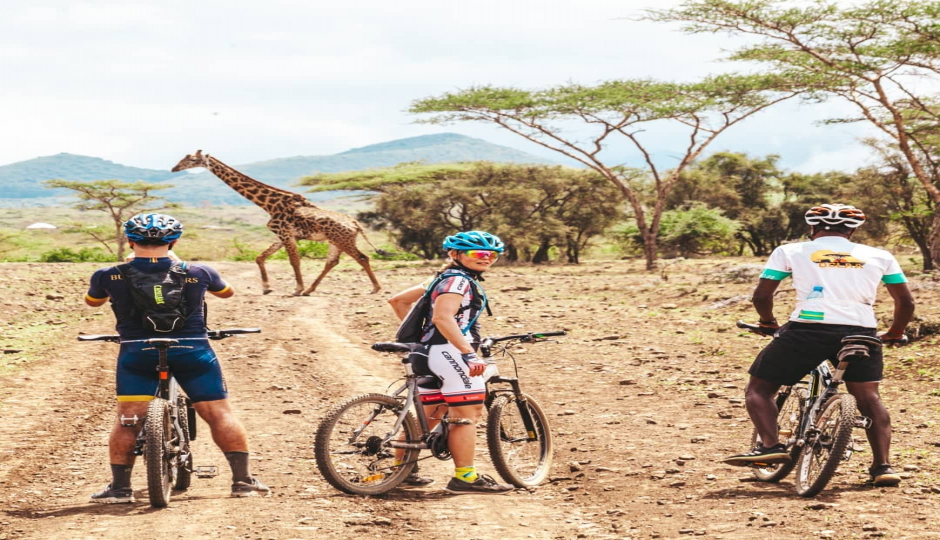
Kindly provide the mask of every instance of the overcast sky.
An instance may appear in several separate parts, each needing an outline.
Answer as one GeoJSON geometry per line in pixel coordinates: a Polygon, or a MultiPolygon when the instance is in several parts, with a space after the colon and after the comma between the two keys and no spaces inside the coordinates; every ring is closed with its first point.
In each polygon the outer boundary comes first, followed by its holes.
{"type": "MultiPolygon", "coordinates": [[[[620,78],[691,79],[733,67],[715,60],[735,44],[724,36],[689,36],[671,26],[631,21],[645,7],[678,5],[673,0],[478,0],[474,3],[421,0],[322,2],[303,0],[151,1],[5,0],[0,25],[0,120],[3,124],[0,165],[63,152],[94,156],[133,166],[168,169],[185,154],[200,148],[234,164],[298,155],[322,155],[399,138],[448,131],[476,137],[554,159],[558,156],[492,125],[467,123],[444,126],[420,125],[406,111],[413,100],[484,83],[533,89],[571,82],[590,84],[620,78]]],[[[803,106],[793,103],[760,114],[722,135],[710,150],[740,150],[756,155],[781,153],[785,167],[807,171],[856,168],[868,155],[856,140],[867,133],[862,126],[819,127],[813,123],[847,109],[837,104],[803,106]]],[[[657,153],[667,156],[677,137],[665,132],[648,135],[657,153]]],[[[623,146],[624,160],[636,160],[623,146]]]]}

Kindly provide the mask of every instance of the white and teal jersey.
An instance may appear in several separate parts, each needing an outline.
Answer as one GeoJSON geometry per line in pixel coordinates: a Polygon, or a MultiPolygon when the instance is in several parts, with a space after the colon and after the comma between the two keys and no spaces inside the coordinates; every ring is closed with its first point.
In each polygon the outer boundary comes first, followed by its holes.
{"type": "Polygon", "coordinates": [[[869,328],[877,328],[877,322],[872,309],[880,283],[893,284],[907,281],[896,259],[887,251],[851,242],[847,238],[836,236],[825,236],[812,241],[783,245],[773,251],[761,276],[762,279],[781,280],[792,275],[798,304],[788,320],[800,322],[859,326],[869,328]]]}

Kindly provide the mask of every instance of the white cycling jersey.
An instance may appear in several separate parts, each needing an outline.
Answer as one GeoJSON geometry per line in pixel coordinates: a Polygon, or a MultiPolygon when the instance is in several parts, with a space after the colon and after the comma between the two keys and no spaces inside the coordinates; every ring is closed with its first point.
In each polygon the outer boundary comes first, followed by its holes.
{"type": "Polygon", "coordinates": [[[887,251],[852,242],[846,238],[838,236],[824,236],[811,241],[783,245],[773,251],[760,278],[780,281],[792,275],[798,303],[789,320],[798,322],[847,325],[877,328],[873,307],[880,283],[890,284],[903,283],[907,280],[894,256],[887,251]]]}

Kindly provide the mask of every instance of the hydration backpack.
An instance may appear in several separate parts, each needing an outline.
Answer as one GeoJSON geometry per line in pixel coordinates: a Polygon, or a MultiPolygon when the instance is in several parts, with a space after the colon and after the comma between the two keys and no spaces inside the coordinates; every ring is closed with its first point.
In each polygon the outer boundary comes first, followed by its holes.
{"type": "MultiPolygon", "coordinates": [[[[403,343],[419,343],[426,328],[430,323],[428,316],[431,310],[431,293],[440,281],[455,274],[444,273],[436,277],[428,287],[423,295],[417,300],[403,320],[396,333],[396,342],[403,343]]],[[[474,290],[475,294],[479,294],[482,299],[481,312],[484,306],[489,314],[490,310],[485,293],[475,280],[463,274],[459,275],[469,280],[474,290]]],[[[470,321],[468,325],[460,330],[465,335],[479,316],[479,311],[476,317],[470,321]]]]}
{"type": "Polygon", "coordinates": [[[133,315],[139,317],[145,331],[166,333],[181,330],[191,312],[185,298],[185,285],[189,267],[186,262],[176,262],[165,273],[143,273],[130,264],[122,264],[115,267],[127,283],[134,308],[133,315]]]}

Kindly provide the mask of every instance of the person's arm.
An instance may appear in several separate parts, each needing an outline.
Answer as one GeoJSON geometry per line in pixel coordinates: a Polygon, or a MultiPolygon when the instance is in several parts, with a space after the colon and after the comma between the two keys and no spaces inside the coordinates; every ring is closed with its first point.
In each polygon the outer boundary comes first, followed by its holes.
{"type": "Polygon", "coordinates": [[[218,272],[209,267],[201,266],[199,267],[208,274],[209,285],[208,283],[207,291],[217,297],[222,298],[228,298],[234,295],[235,293],[234,289],[226,282],[222,279],[218,272]]]}
{"type": "Polygon", "coordinates": [[[85,295],[84,300],[87,305],[93,307],[99,307],[107,302],[109,298],[109,295],[106,290],[98,285],[100,281],[101,269],[93,274],[90,280],[89,288],[85,295]]]}
{"type": "Polygon", "coordinates": [[[234,289],[230,285],[226,284],[225,288],[219,291],[208,291],[213,295],[220,298],[228,298],[234,295],[235,293],[234,289]]]}
{"type": "Polygon", "coordinates": [[[906,282],[892,283],[885,285],[894,302],[894,310],[892,323],[888,331],[881,335],[887,341],[902,339],[907,326],[913,317],[915,306],[915,302],[906,282]]]}
{"type": "Polygon", "coordinates": [[[761,323],[767,323],[776,322],[773,312],[774,304],[774,295],[780,283],[779,280],[760,278],[753,294],[752,301],[761,323]]]}
{"type": "Polygon", "coordinates": [[[388,302],[399,319],[403,321],[414,303],[425,293],[426,287],[420,284],[403,290],[389,298],[388,302]]]}

